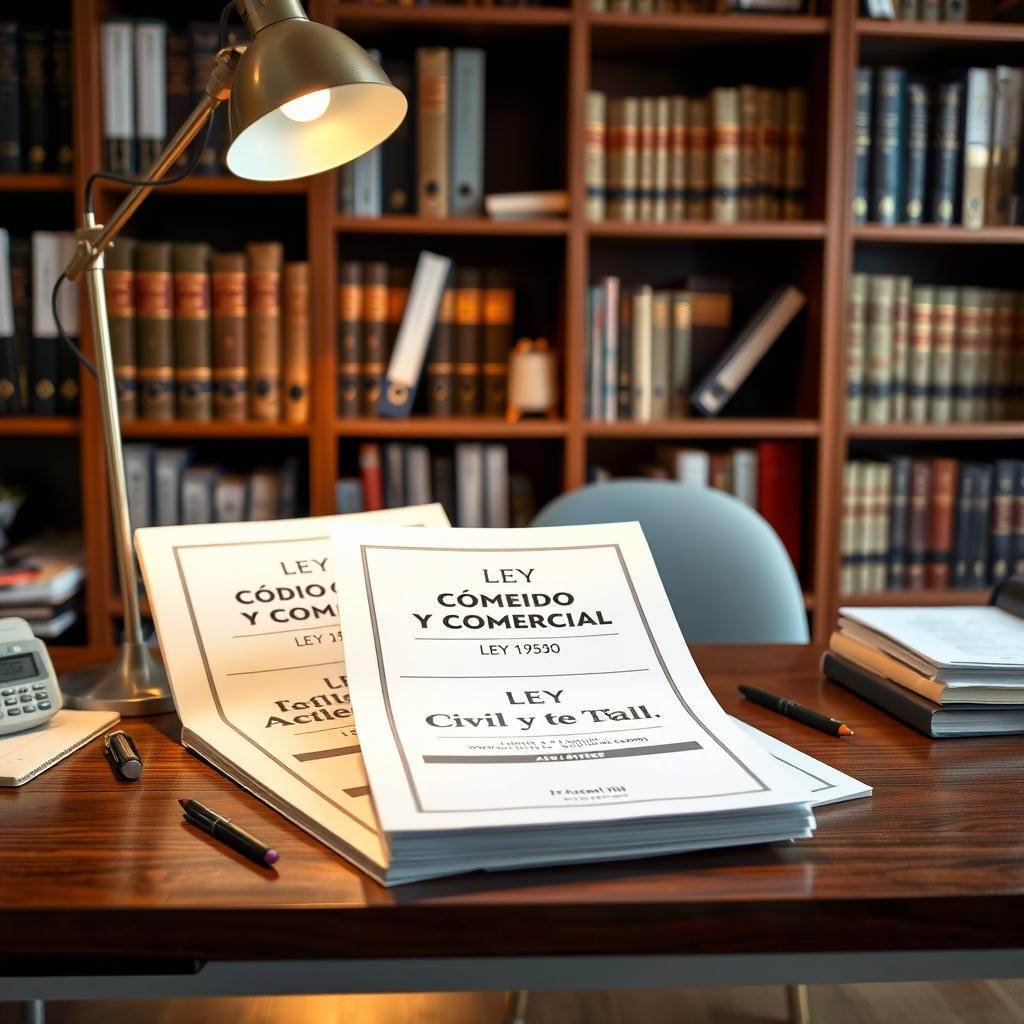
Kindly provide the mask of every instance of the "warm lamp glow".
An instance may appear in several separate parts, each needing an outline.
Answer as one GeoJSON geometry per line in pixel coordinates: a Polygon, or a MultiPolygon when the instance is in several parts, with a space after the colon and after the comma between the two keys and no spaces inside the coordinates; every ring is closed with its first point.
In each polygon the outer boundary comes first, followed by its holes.
{"type": "Polygon", "coordinates": [[[320,89],[285,103],[280,108],[281,112],[292,121],[299,122],[311,122],[322,116],[327,109],[330,99],[330,89],[320,89]]]}

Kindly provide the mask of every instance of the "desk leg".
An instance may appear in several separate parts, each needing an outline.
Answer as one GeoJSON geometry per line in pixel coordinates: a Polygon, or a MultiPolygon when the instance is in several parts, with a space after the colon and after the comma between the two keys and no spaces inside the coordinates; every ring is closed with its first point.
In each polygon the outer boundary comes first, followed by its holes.
{"type": "Polygon", "coordinates": [[[506,993],[505,1019],[503,1024],[526,1024],[526,1016],[529,993],[525,989],[506,993]]]}
{"type": "Polygon", "coordinates": [[[45,1024],[45,1002],[42,1000],[30,1000],[23,1003],[24,1011],[24,1024],[45,1024]]]}
{"type": "Polygon", "coordinates": [[[786,990],[790,1024],[810,1024],[811,1020],[809,1002],[809,995],[807,986],[803,984],[787,985],[786,990]]]}

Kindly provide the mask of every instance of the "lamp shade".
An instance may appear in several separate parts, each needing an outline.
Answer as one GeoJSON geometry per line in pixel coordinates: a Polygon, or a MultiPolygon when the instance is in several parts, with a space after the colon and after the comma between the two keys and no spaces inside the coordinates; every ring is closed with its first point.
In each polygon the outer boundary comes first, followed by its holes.
{"type": "Polygon", "coordinates": [[[403,122],[408,100],[361,47],[338,30],[308,20],[300,13],[258,28],[236,68],[228,108],[230,142],[226,158],[228,168],[239,177],[266,181],[298,178],[330,169],[360,156],[387,138],[403,122]]]}

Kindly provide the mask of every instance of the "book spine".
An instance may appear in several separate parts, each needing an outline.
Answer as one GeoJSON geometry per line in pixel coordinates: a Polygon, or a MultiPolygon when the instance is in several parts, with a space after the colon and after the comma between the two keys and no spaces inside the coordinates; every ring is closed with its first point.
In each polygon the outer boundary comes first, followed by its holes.
{"type": "Polygon", "coordinates": [[[623,220],[622,169],[622,134],[623,100],[607,100],[606,105],[607,121],[605,139],[605,212],[608,219],[615,220],[623,220]]]}
{"type": "Polygon", "coordinates": [[[310,386],[312,351],[310,316],[310,263],[303,261],[293,261],[283,264],[282,287],[284,313],[282,347],[283,376],[282,382],[283,420],[289,423],[308,423],[310,415],[310,386]]]}
{"type": "Polygon", "coordinates": [[[246,266],[244,253],[215,253],[210,260],[211,285],[214,404],[214,416],[216,420],[245,421],[248,412],[247,391],[248,368],[247,295],[246,266]]]}
{"type": "Polygon", "coordinates": [[[51,134],[50,145],[53,168],[60,173],[71,173],[74,158],[72,95],[73,82],[72,65],[72,42],[70,29],[66,27],[53,28],[52,35],[51,116],[51,134]]]}
{"type": "Polygon", "coordinates": [[[942,0],[921,0],[921,11],[920,20],[926,22],[930,22],[934,23],[942,20],[942,0]]]}
{"type": "Polygon", "coordinates": [[[673,418],[681,418],[687,416],[692,385],[691,367],[692,363],[692,310],[689,292],[676,290],[671,293],[670,371],[671,375],[670,398],[670,413],[673,418]]]}
{"type": "Polygon", "coordinates": [[[887,423],[892,421],[892,407],[894,310],[896,289],[896,276],[876,274],[868,278],[866,346],[867,358],[865,379],[866,385],[865,418],[868,423],[887,423]]]}
{"type": "Polygon", "coordinates": [[[691,304],[691,379],[695,382],[702,381],[725,350],[729,342],[732,325],[732,305],[731,282],[724,279],[697,277],[690,277],[687,282],[691,304]]]}
{"type": "Polygon", "coordinates": [[[457,509],[456,522],[459,527],[480,528],[486,526],[483,454],[483,445],[478,442],[463,442],[455,445],[455,455],[456,497],[457,509]]]}
{"type": "MultiPolygon", "coordinates": [[[[381,146],[382,202],[384,214],[411,214],[415,212],[415,200],[416,184],[415,118],[409,114],[381,146]]],[[[414,77],[412,63],[400,60],[385,60],[383,68],[394,86],[406,96],[410,111],[415,110],[414,77]]]]}
{"type": "MultiPolygon", "coordinates": [[[[625,289],[620,289],[618,308],[618,359],[616,419],[626,422],[632,418],[632,350],[633,346],[632,323],[632,304],[631,297],[625,289]]],[[[609,308],[609,317],[615,316],[614,309],[609,308]]]]}
{"type": "Polygon", "coordinates": [[[661,290],[653,292],[651,306],[651,418],[655,421],[665,420],[669,417],[670,403],[671,362],[670,353],[671,292],[661,290]]]}
{"type": "Polygon", "coordinates": [[[949,226],[956,222],[959,212],[958,195],[958,183],[962,130],[963,82],[942,83],[938,88],[932,148],[932,175],[930,220],[935,224],[949,226]]]}
{"type": "Polygon", "coordinates": [[[964,227],[975,229],[984,227],[986,203],[986,180],[990,156],[994,82],[994,71],[984,68],[970,68],[967,74],[964,104],[965,112],[962,158],[963,162],[962,191],[962,217],[964,227]]]}
{"type": "Polygon", "coordinates": [[[17,373],[18,409],[21,413],[30,413],[32,404],[31,368],[33,306],[31,296],[32,265],[31,244],[29,240],[15,238],[10,241],[10,271],[17,373]]]}
{"type": "MultiPolygon", "coordinates": [[[[78,415],[79,381],[79,364],[77,358],[66,344],[56,343],[56,387],[56,414],[63,416],[74,416],[78,415]]],[[[58,311],[60,322],[67,337],[76,343],[80,335],[79,314],[79,285],[69,285],[62,288],[58,298],[58,311]]],[[[59,232],[58,237],[58,259],[60,267],[68,266],[78,250],[75,237],[71,232],[59,232]]]]}
{"type": "Polygon", "coordinates": [[[606,313],[604,305],[604,289],[599,285],[592,285],[587,288],[586,329],[586,388],[585,407],[587,419],[591,422],[600,422],[603,418],[603,353],[606,313]]]}
{"type": "Polygon", "coordinates": [[[388,354],[388,267],[384,262],[375,261],[364,264],[363,317],[362,416],[376,415],[377,405],[385,386],[388,354]]]}
{"type": "Polygon", "coordinates": [[[669,155],[669,196],[667,216],[670,221],[681,221],[686,218],[687,186],[687,98],[683,96],[671,96],[670,101],[669,155]]]}
{"type": "Polygon", "coordinates": [[[907,139],[906,180],[904,194],[903,221],[909,224],[921,224],[924,218],[926,193],[926,171],[929,137],[929,106],[927,85],[920,81],[910,81],[907,86],[907,139]]]}
{"type": "Polygon", "coordinates": [[[2,21],[0,25],[0,173],[16,173],[22,170],[20,116],[20,71],[18,25],[12,21],[2,21]]]}
{"type": "Polygon", "coordinates": [[[670,98],[666,96],[655,99],[654,150],[653,205],[653,220],[658,223],[665,223],[668,218],[670,103],[670,98]]]}
{"type": "Polygon", "coordinates": [[[50,114],[48,65],[50,44],[46,28],[38,26],[27,26],[22,28],[20,38],[20,55],[21,77],[20,82],[22,149],[24,169],[29,172],[42,172],[50,169],[53,162],[50,147],[50,114]]]}
{"type": "Polygon", "coordinates": [[[959,303],[959,290],[954,287],[941,286],[936,288],[932,343],[932,370],[929,394],[929,422],[946,423],[952,422],[955,392],[954,383],[956,376],[956,346],[959,303]]]}
{"type": "Polygon", "coordinates": [[[52,283],[58,275],[60,239],[56,232],[33,232],[31,240],[32,274],[31,278],[32,334],[30,366],[31,410],[33,414],[51,416],[56,414],[57,405],[56,390],[58,350],[58,337],[49,299],[52,283]]]}
{"type": "Polygon", "coordinates": [[[994,315],[992,365],[991,371],[992,391],[989,419],[1002,420],[1011,418],[1013,398],[1013,367],[1015,336],[1016,302],[1013,290],[1001,289],[994,292],[994,315]]]}
{"type": "Polygon", "coordinates": [[[1013,549],[1012,575],[1024,574],[1024,459],[1017,459],[1014,480],[1013,544],[1013,549]]]}
{"type": "Polygon", "coordinates": [[[632,96],[622,100],[620,112],[618,165],[619,169],[619,217],[625,221],[634,221],[638,219],[639,176],[639,157],[638,150],[640,119],[640,101],[632,96]]]}
{"type": "Polygon", "coordinates": [[[455,316],[454,336],[455,358],[455,413],[459,416],[473,416],[481,411],[480,379],[482,348],[482,272],[475,268],[457,268],[455,275],[455,316]]]}
{"type": "Polygon", "coordinates": [[[979,289],[980,295],[978,330],[978,347],[977,374],[972,419],[977,420],[992,419],[992,408],[994,404],[994,359],[996,290],[989,288],[979,289]]]}
{"type": "Polygon", "coordinates": [[[456,293],[454,287],[448,286],[444,290],[435,325],[426,368],[428,388],[428,408],[431,415],[438,417],[451,417],[454,412],[455,380],[455,313],[456,293]]]}
{"type": "MultiPolygon", "coordinates": [[[[192,108],[191,91],[192,87],[189,42],[189,35],[183,31],[170,31],[167,36],[166,59],[166,103],[165,124],[176,130],[179,125],[183,124],[192,108]]],[[[188,166],[189,156],[186,152],[180,156],[173,166],[175,171],[181,172],[188,166]]]]}
{"type": "Polygon", "coordinates": [[[873,220],[886,224],[897,224],[903,210],[903,188],[906,139],[906,73],[903,68],[881,67],[876,71],[875,109],[873,118],[874,132],[872,151],[872,194],[871,211],[873,220]]]}
{"type": "Polygon", "coordinates": [[[847,461],[843,467],[841,498],[840,541],[840,568],[838,588],[839,596],[846,596],[856,592],[857,575],[856,564],[856,539],[857,525],[855,503],[858,486],[859,462],[847,461]]]}
{"type": "Polygon", "coordinates": [[[10,250],[10,237],[7,230],[0,228],[0,416],[16,415],[20,410],[17,345],[16,344],[11,279],[10,250]]]}
{"type": "Polygon", "coordinates": [[[448,49],[432,47],[417,49],[416,57],[418,115],[417,122],[417,208],[420,215],[430,217],[447,217],[449,210],[449,75],[450,55],[448,49]]]}
{"type": "Polygon", "coordinates": [[[740,85],[739,93],[739,221],[751,221],[756,219],[758,91],[755,85],[740,85]]]}
{"type": "Polygon", "coordinates": [[[512,347],[515,306],[515,295],[511,273],[506,271],[490,270],[484,274],[483,313],[482,411],[487,416],[504,416],[507,404],[508,357],[512,347]]]}
{"type": "Polygon", "coordinates": [[[774,89],[760,88],[758,92],[758,118],[756,139],[758,178],[756,198],[756,218],[760,220],[777,219],[779,214],[776,187],[775,168],[778,145],[778,112],[780,94],[774,89]]]}
{"type": "Polygon", "coordinates": [[[253,242],[246,246],[249,318],[249,342],[250,418],[261,421],[278,421],[281,416],[281,273],[283,262],[283,246],[276,242],[253,242]]]}
{"type": "Polygon", "coordinates": [[[102,23],[101,34],[105,163],[108,170],[120,173],[132,173],[136,168],[134,130],[135,119],[134,110],[135,91],[134,86],[133,29],[131,22],[123,19],[109,19],[102,23]]]}
{"type": "MultiPolygon", "coordinates": [[[[891,457],[892,487],[890,509],[887,588],[891,590],[903,589],[908,583],[908,515],[911,499],[911,458],[904,456],[891,457]]],[[[920,569],[923,578],[923,560],[920,569]]]]}
{"type": "Polygon", "coordinates": [[[806,204],[806,181],[805,176],[807,117],[807,92],[801,88],[788,88],[785,97],[784,154],[782,189],[782,213],[785,220],[799,220],[805,216],[806,204]]]}
{"type": "Polygon", "coordinates": [[[451,192],[449,204],[450,212],[457,216],[475,216],[483,214],[484,172],[485,71],[485,55],[483,50],[472,48],[458,48],[452,51],[451,64],[452,86],[450,140],[452,148],[451,157],[451,192]]]}
{"type": "Polygon", "coordinates": [[[897,12],[897,16],[898,20],[913,21],[921,20],[921,12],[922,0],[897,0],[896,4],[897,12]]]}
{"type": "Polygon", "coordinates": [[[993,487],[991,507],[991,543],[989,576],[991,584],[997,584],[1010,576],[1013,558],[1013,532],[1015,479],[1017,471],[1017,460],[1004,459],[994,462],[993,487]]]}
{"type": "Polygon", "coordinates": [[[688,101],[687,165],[687,214],[689,220],[708,220],[710,211],[710,132],[709,121],[710,117],[709,100],[702,98],[693,98],[688,101]]]}
{"type": "Polygon", "coordinates": [[[928,406],[931,375],[933,325],[933,314],[935,303],[935,288],[931,286],[918,286],[912,288],[912,300],[910,358],[907,412],[909,422],[924,423],[928,421],[928,406]]]}
{"type": "Polygon", "coordinates": [[[846,355],[846,423],[859,423],[864,420],[866,371],[866,338],[868,275],[861,273],[851,275],[848,305],[848,325],[846,355]]]}
{"type": "Polygon", "coordinates": [[[927,579],[927,587],[935,589],[946,589],[950,587],[953,550],[954,517],[958,486],[958,463],[956,459],[946,458],[935,458],[931,464],[931,490],[929,514],[929,553],[927,579]]]}
{"type": "Polygon", "coordinates": [[[773,528],[782,541],[797,572],[801,571],[802,499],[801,451],[799,444],[782,441],[763,441],[756,444],[758,468],[757,509],[773,528]]]}
{"type": "Polygon", "coordinates": [[[508,446],[503,444],[486,444],[483,453],[485,525],[489,528],[509,528],[509,483],[508,446]]]}
{"type": "Polygon", "coordinates": [[[1024,108],[1024,69],[1002,66],[995,67],[993,114],[990,161],[987,170],[984,219],[985,225],[1008,225],[1014,222],[1016,210],[1012,209],[1018,171],[1018,160],[1021,137],[1022,108],[1024,108]]]}
{"type": "Polygon", "coordinates": [[[173,247],[173,270],[176,408],[178,419],[203,423],[212,419],[213,397],[211,303],[209,268],[210,251],[206,243],[176,243],[173,247]]]}
{"type": "Polygon", "coordinates": [[[606,212],[605,178],[606,158],[606,118],[607,102],[605,94],[591,89],[586,95],[585,116],[585,214],[588,221],[595,222],[604,221],[606,212]]]}
{"type": "Polygon", "coordinates": [[[652,96],[639,99],[638,158],[638,178],[637,203],[638,219],[644,223],[654,220],[654,176],[655,154],[654,145],[656,104],[652,96]]]}
{"type": "Polygon", "coordinates": [[[859,67],[856,72],[855,89],[853,179],[853,192],[852,203],[853,221],[857,224],[865,223],[868,218],[870,193],[869,187],[872,135],[873,71],[870,67],[859,67]]]}
{"type": "Polygon", "coordinates": [[[907,418],[907,407],[910,366],[910,348],[912,281],[910,277],[897,277],[893,315],[892,420],[894,422],[905,422],[907,418]]]}
{"type": "Polygon", "coordinates": [[[603,403],[603,419],[608,422],[613,422],[617,419],[618,401],[619,345],[619,278],[610,276],[603,279],[602,285],[603,295],[604,324],[602,357],[603,371],[602,387],[603,403]]]}
{"type": "Polygon", "coordinates": [[[970,540],[971,547],[968,586],[973,589],[985,588],[989,582],[989,557],[991,518],[991,503],[993,487],[993,466],[979,463],[976,467],[977,473],[977,485],[971,517],[970,540]]]}
{"type": "Polygon", "coordinates": [[[650,286],[644,285],[636,289],[631,296],[632,354],[631,382],[632,388],[632,419],[636,422],[650,422],[652,418],[652,310],[653,293],[650,286]]]}
{"type": "MultiPolygon", "coordinates": [[[[191,59],[191,105],[197,104],[204,95],[207,82],[214,67],[219,46],[219,27],[216,23],[202,22],[190,22],[187,26],[191,59]]],[[[220,172],[220,152],[223,135],[222,118],[217,116],[214,121],[194,173],[214,176],[220,172]]]]}
{"type": "Polygon", "coordinates": [[[369,218],[379,218],[383,211],[381,149],[375,147],[352,162],[352,212],[355,216],[369,218]]]}
{"type": "Polygon", "coordinates": [[[910,470],[910,488],[907,530],[907,549],[908,568],[906,580],[907,589],[922,590],[926,587],[929,540],[929,502],[931,494],[931,463],[925,459],[913,459],[910,470]]]}
{"type": "Polygon", "coordinates": [[[359,417],[361,409],[361,367],[363,356],[363,265],[356,261],[342,261],[339,270],[339,312],[337,350],[337,396],[339,416],[346,418],[359,417]]]}
{"type": "Polygon", "coordinates": [[[974,287],[965,287],[960,289],[956,339],[955,374],[955,387],[953,409],[953,419],[957,421],[969,421],[976,418],[975,411],[978,400],[978,383],[979,355],[981,344],[981,321],[982,289],[974,287]]]}
{"type": "Polygon", "coordinates": [[[951,576],[951,581],[954,588],[963,588],[969,585],[971,548],[971,530],[972,510],[977,487],[976,468],[968,464],[962,464],[959,468],[959,474],[955,521],[955,535],[951,576]]]}
{"type": "Polygon", "coordinates": [[[942,20],[948,22],[963,22],[967,20],[967,0],[944,0],[943,7],[943,16],[942,20]]]}
{"type": "Polygon", "coordinates": [[[143,419],[169,421],[174,419],[174,344],[173,321],[172,252],[170,242],[140,242],[136,249],[135,279],[136,289],[138,376],[140,388],[140,414],[143,419]]]}
{"type": "Polygon", "coordinates": [[[712,90],[710,100],[712,130],[711,143],[711,220],[718,222],[736,222],[739,217],[739,90],[735,88],[717,88],[712,90]]]}
{"type": "Polygon", "coordinates": [[[145,20],[136,22],[134,28],[136,104],[135,134],[137,141],[139,166],[143,169],[150,167],[159,156],[167,137],[166,115],[167,111],[166,82],[167,25],[162,22],[145,20]]]}
{"type": "Polygon", "coordinates": [[[891,492],[891,466],[887,463],[880,463],[875,465],[876,487],[874,498],[872,525],[871,582],[871,591],[884,591],[886,586],[888,550],[890,504],[891,492]]]}
{"type": "Polygon", "coordinates": [[[359,446],[358,458],[360,474],[363,485],[364,501],[366,511],[377,511],[384,508],[383,485],[380,445],[376,443],[366,443],[359,446]]]}

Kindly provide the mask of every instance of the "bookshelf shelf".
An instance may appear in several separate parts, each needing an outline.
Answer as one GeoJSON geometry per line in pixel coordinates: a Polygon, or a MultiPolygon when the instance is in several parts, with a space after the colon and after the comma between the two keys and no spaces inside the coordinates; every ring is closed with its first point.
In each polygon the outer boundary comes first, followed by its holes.
{"type": "Polygon", "coordinates": [[[336,25],[345,31],[345,25],[357,25],[364,28],[376,25],[487,27],[513,28],[517,27],[548,28],[567,27],[573,18],[568,8],[443,6],[434,4],[421,6],[358,4],[349,2],[334,4],[333,11],[336,25]]]}
{"type": "Polygon", "coordinates": [[[859,18],[854,23],[855,35],[864,38],[898,40],[903,43],[933,43],[938,42],[951,44],[986,43],[1007,46],[1024,42],[1024,24],[984,22],[946,23],[931,23],[916,21],[887,21],[859,18]]]}
{"type": "Polygon", "coordinates": [[[78,418],[64,417],[19,416],[0,417],[0,436],[73,436],[79,434],[80,422],[78,418]]]}
{"type": "Polygon", "coordinates": [[[974,229],[958,226],[945,227],[937,225],[896,225],[866,224],[855,227],[852,231],[853,241],[860,242],[902,244],[924,244],[969,245],[973,244],[1024,245],[1024,226],[989,227],[974,229]]]}
{"type": "MultiPolygon", "coordinates": [[[[168,194],[201,195],[294,195],[307,193],[308,179],[299,179],[284,181],[257,181],[230,176],[197,175],[174,184],[154,188],[151,195],[168,194]]],[[[95,186],[97,194],[104,193],[120,196],[127,193],[133,187],[123,183],[100,179],[95,186]]]]}
{"type": "Polygon", "coordinates": [[[984,605],[988,603],[991,593],[991,589],[975,590],[948,590],[887,591],[840,596],[840,604],[848,607],[867,606],[915,606],[984,605]]]}
{"type": "Polygon", "coordinates": [[[129,438],[154,439],[174,438],[199,440],[210,438],[260,439],[267,438],[309,437],[311,431],[309,424],[292,424],[280,422],[259,422],[249,421],[237,422],[217,421],[203,422],[181,421],[157,421],[135,420],[122,423],[122,434],[129,438]]]}
{"type": "Polygon", "coordinates": [[[692,38],[701,43],[717,41],[729,42],[828,37],[830,19],[823,17],[762,14],[723,14],[685,13],[644,14],[622,13],[589,13],[587,19],[592,34],[594,48],[599,50],[609,43],[618,51],[634,43],[651,40],[664,44],[666,33],[675,35],[677,39],[692,38]]]}
{"type": "Polygon", "coordinates": [[[8,191],[25,192],[46,192],[69,191],[74,188],[74,180],[73,175],[56,173],[22,173],[20,174],[0,174],[0,192],[8,191]]]}
{"type": "Polygon", "coordinates": [[[357,217],[348,215],[337,215],[334,220],[335,229],[340,232],[355,234],[403,234],[543,237],[566,235],[569,223],[563,219],[531,219],[502,221],[481,217],[430,218],[413,215],[395,215],[376,218],[357,217]]]}
{"type": "Polygon", "coordinates": [[[923,440],[972,441],[1024,440],[1024,421],[992,421],[988,422],[966,422],[918,424],[903,423],[889,424],[851,424],[846,427],[846,436],[852,440],[923,440]]]}
{"type": "Polygon", "coordinates": [[[758,240],[781,241],[822,240],[826,234],[826,224],[820,221],[779,221],[720,223],[708,221],[686,221],[666,223],[611,221],[586,224],[586,231],[591,238],[664,239],[681,239],[728,241],[745,241],[758,240]]]}
{"type": "Polygon", "coordinates": [[[511,424],[499,418],[472,417],[458,418],[414,417],[407,419],[365,418],[336,420],[335,430],[340,438],[446,438],[454,440],[564,438],[568,429],[565,421],[533,419],[511,424]]]}
{"type": "Polygon", "coordinates": [[[813,439],[820,435],[820,423],[813,419],[760,418],[713,419],[694,418],[645,423],[623,422],[585,424],[584,433],[591,439],[747,439],[813,439]]]}

